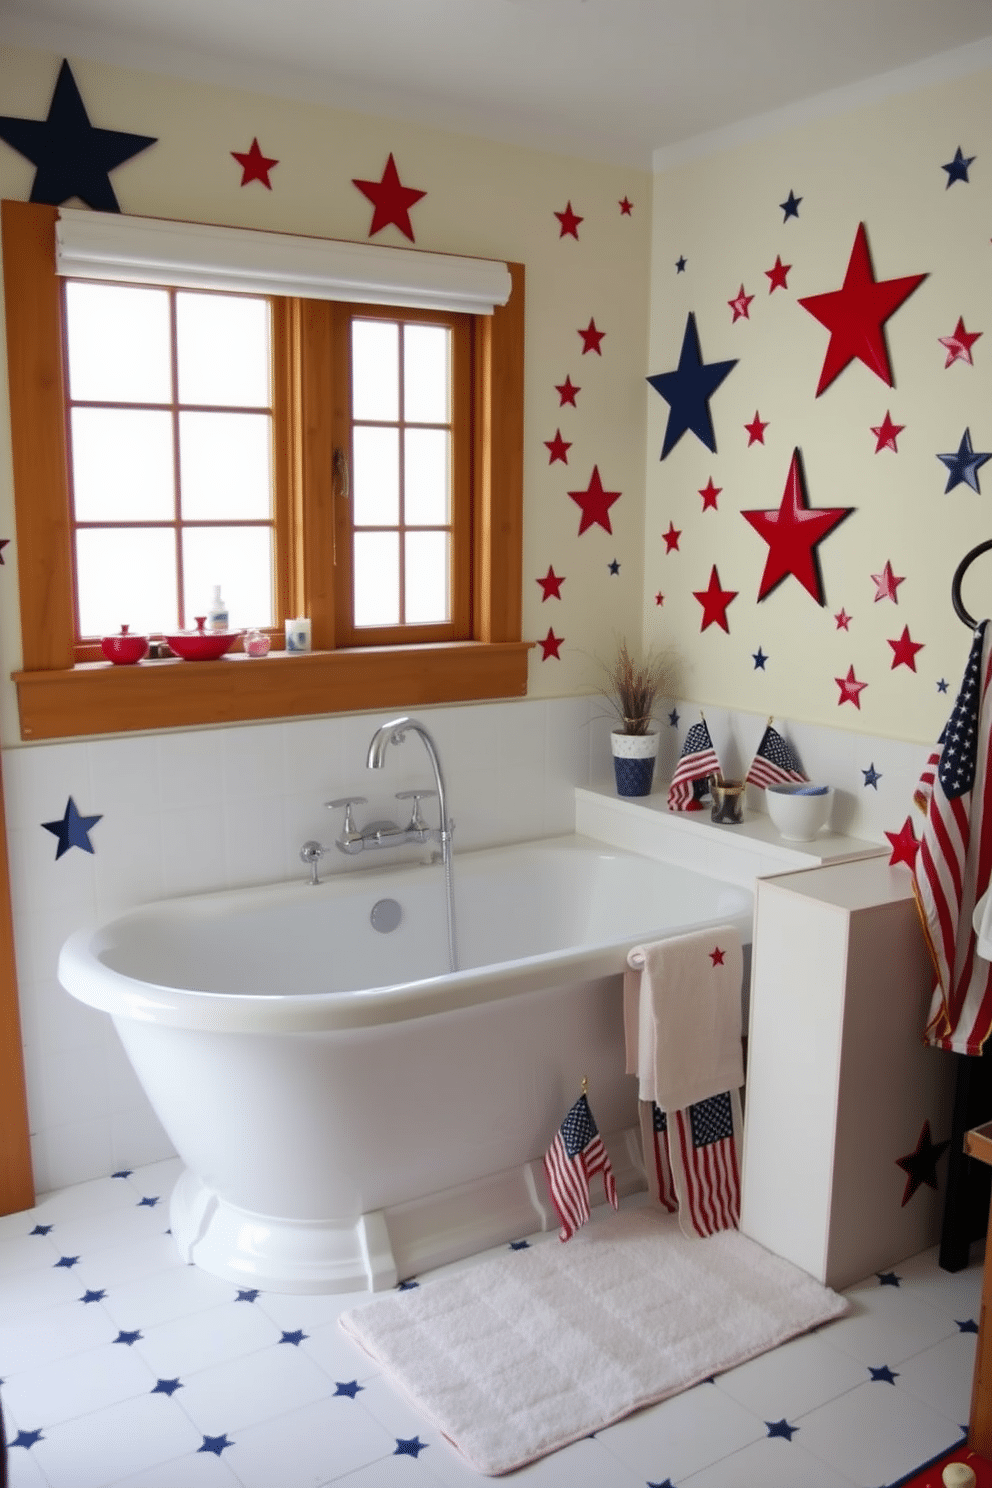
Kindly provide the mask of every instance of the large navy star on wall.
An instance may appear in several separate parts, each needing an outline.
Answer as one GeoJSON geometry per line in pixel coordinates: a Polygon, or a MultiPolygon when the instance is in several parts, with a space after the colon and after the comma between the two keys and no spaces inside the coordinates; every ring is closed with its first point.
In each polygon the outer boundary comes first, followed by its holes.
{"type": "Polygon", "coordinates": [[[935,1190],[939,1189],[936,1170],[939,1159],[950,1145],[949,1139],[933,1143],[929,1120],[924,1121],[915,1151],[895,1160],[897,1165],[906,1172],[907,1178],[901,1203],[903,1208],[920,1186],[924,1184],[935,1190]]]}
{"type": "Polygon", "coordinates": [[[94,127],[90,121],[68,62],[63,60],[46,120],[38,121],[0,115],[0,138],[37,167],[29,201],[57,206],[75,197],[95,210],[117,212],[121,210],[109,178],[109,172],[157,141],[152,137],[94,127]]]}
{"type": "Polygon", "coordinates": [[[737,359],[707,364],[703,363],[694,312],[688,313],[677,370],[647,377],[647,381],[671,407],[660,458],[664,460],[685,433],[691,430],[711,451],[716,452],[715,434],[708,404],[710,398],[737,364],[737,359]]]}
{"type": "Polygon", "coordinates": [[[56,861],[71,847],[78,847],[92,854],[95,850],[89,840],[89,832],[101,818],[101,814],[85,817],[80,815],[72,797],[70,796],[62,819],[41,824],[44,828],[54,834],[58,839],[56,861]]]}

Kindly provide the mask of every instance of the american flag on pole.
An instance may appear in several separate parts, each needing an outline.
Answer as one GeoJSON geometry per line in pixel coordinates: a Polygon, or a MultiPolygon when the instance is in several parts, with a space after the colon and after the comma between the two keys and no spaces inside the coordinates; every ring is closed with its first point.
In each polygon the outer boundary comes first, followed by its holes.
{"type": "Polygon", "coordinates": [[[559,1239],[566,1242],[588,1219],[590,1214],[589,1181],[598,1172],[602,1173],[605,1192],[614,1209],[618,1208],[618,1198],[611,1165],[584,1092],[567,1114],[544,1160],[544,1165],[550,1196],[561,1221],[559,1239]]]}
{"type": "Polygon", "coordinates": [[[642,1145],[649,1191],[652,1197],[671,1213],[675,1213],[679,1207],[675,1190],[668,1147],[668,1122],[666,1113],[654,1100],[639,1102],[641,1126],[642,1145]]]}
{"type": "Polygon", "coordinates": [[[992,1028],[992,964],[977,956],[972,920],[977,901],[989,886],[992,875],[992,773],[989,769],[992,665],[992,626],[986,619],[977,626],[960,691],[938,747],[928,761],[914,799],[925,808],[926,817],[913,871],[914,891],[937,979],[924,1037],[929,1044],[964,1054],[979,1055],[992,1028]]]}
{"type": "Polygon", "coordinates": [[[670,1113],[669,1148],[676,1190],[679,1198],[679,1221],[684,1233],[701,1237],[738,1226],[740,1209],[740,1179],[738,1153],[741,1117],[738,1091],[728,1091],[699,1102],[685,1109],[670,1113]]]}
{"type": "Polygon", "coordinates": [[[713,747],[706,722],[703,720],[689,728],[671,784],[668,795],[668,806],[670,810],[681,811],[701,810],[700,796],[705,794],[705,782],[710,775],[720,773],[720,763],[713,747]],[[703,790],[697,789],[697,783],[703,783],[703,790]]]}
{"type": "Polygon", "coordinates": [[[782,784],[807,781],[808,777],[803,773],[799,759],[784,738],[768,723],[746,777],[746,782],[763,788],[775,784],[782,784]]]}

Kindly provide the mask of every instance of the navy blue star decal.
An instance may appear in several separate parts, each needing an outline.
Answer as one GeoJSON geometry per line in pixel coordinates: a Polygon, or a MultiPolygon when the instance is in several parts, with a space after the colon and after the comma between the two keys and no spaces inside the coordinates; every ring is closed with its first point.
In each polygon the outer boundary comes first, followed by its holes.
{"type": "Polygon", "coordinates": [[[867,770],[861,770],[864,777],[864,787],[866,788],[870,786],[877,791],[877,781],[882,778],[881,773],[876,770],[873,761],[867,770]]]}
{"type": "Polygon", "coordinates": [[[664,460],[686,432],[691,430],[710,451],[716,452],[716,442],[708,401],[737,364],[737,358],[705,365],[702,360],[699,338],[694,314],[690,312],[687,318],[677,370],[647,377],[647,381],[669,405],[670,410],[660,459],[664,460]]]}
{"type": "Polygon", "coordinates": [[[687,261],[684,255],[680,256],[675,265],[677,273],[682,274],[685,270],[687,261]]]}
{"type": "Polygon", "coordinates": [[[618,575],[620,570],[620,563],[615,559],[608,564],[609,572],[613,575],[618,575]]]}
{"type": "Polygon", "coordinates": [[[155,138],[94,127],[90,121],[68,62],[63,59],[47,117],[43,122],[0,115],[0,138],[37,167],[29,201],[58,206],[75,197],[97,211],[120,212],[119,204],[109,179],[109,172],[156,142],[155,138]]]}
{"type": "Polygon", "coordinates": [[[901,1278],[897,1273],[891,1272],[886,1272],[882,1273],[876,1273],[880,1285],[898,1287],[901,1282],[901,1278]]]}
{"type": "Polygon", "coordinates": [[[42,1225],[38,1224],[28,1233],[31,1235],[48,1235],[54,1227],[51,1225],[42,1225]]]}
{"type": "Polygon", "coordinates": [[[663,1482],[655,1483],[648,1482],[647,1488],[675,1488],[670,1478],[666,1478],[663,1482]]]}
{"type": "Polygon", "coordinates": [[[421,1442],[418,1435],[411,1439],[396,1439],[396,1447],[393,1455],[408,1455],[417,1460],[420,1452],[426,1448],[428,1444],[421,1442]]]}
{"type": "Polygon", "coordinates": [[[397,1291],[403,1291],[413,1289],[419,1286],[419,1282],[413,1279],[408,1279],[399,1283],[397,1287],[397,1291]]]}
{"type": "Polygon", "coordinates": [[[62,1256],[54,1264],[55,1268],[62,1268],[69,1269],[79,1262],[79,1256],[62,1256]]]}
{"type": "Polygon", "coordinates": [[[116,1170],[111,1176],[114,1178],[125,1179],[132,1175],[133,1170],[116,1170]]]}
{"type": "Polygon", "coordinates": [[[150,1393],[161,1393],[167,1396],[171,1396],[176,1391],[183,1387],[179,1378],[169,1379],[169,1380],[159,1378],[150,1393]]]}
{"type": "Polygon", "coordinates": [[[680,718],[676,709],[672,709],[668,716],[669,725],[677,728],[679,724],[680,718]]]}
{"type": "Polygon", "coordinates": [[[936,685],[938,692],[945,694],[947,693],[949,684],[946,679],[941,678],[937,681],[936,685]]]}
{"type": "Polygon", "coordinates": [[[147,1207],[151,1208],[156,1206],[160,1201],[160,1196],[147,1196],[141,1198],[138,1202],[138,1207],[147,1207]]]}
{"type": "Polygon", "coordinates": [[[967,1319],[965,1320],[955,1320],[959,1329],[963,1333],[978,1333],[978,1323],[973,1319],[967,1319]]]}
{"type": "Polygon", "coordinates": [[[752,654],[755,669],[765,670],[765,664],[768,658],[759,645],[758,651],[752,654]]]}
{"type": "Polygon", "coordinates": [[[301,1328],[293,1331],[283,1331],[282,1336],[279,1342],[291,1344],[298,1347],[302,1341],[309,1336],[301,1328]]]}
{"type": "Polygon", "coordinates": [[[913,1152],[895,1160],[897,1165],[906,1172],[907,1177],[901,1204],[903,1208],[923,1183],[935,1190],[939,1187],[936,1172],[937,1162],[950,1145],[949,1139],[933,1143],[929,1120],[925,1120],[916,1147],[913,1152]]]}
{"type": "Polygon", "coordinates": [[[894,1372],[887,1366],[873,1367],[869,1366],[869,1372],[873,1381],[882,1381],[894,1384],[895,1380],[898,1376],[898,1372],[894,1372]]]}
{"type": "Polygon", "coordinates": [[[19,1446],[29,1449],[40,1440],[44,1439],[41,1429],[30,1430],[26,1431],[22,1429],[18,1432],[17,1436],[11,1439],[9,1443],[11,1447],[19,1446]]]}
{"type": "Polygon", "coordinates": [[[966,428],[956,452],[938,453],[937,457],[946,467],[949,473],[945,488],[945,494],[960,484],[964,483],[980,495],[978,469],[992,457],[992,452],[974,453],[971,441],[970,429],[966,428]]]}
{"type": "Polygon", "coordinates": [[[798,218],[799,214],[799,206],[803,198],[796,196],[791,188],[787,200],[779,204],[783,212],[783,222],[791,218],[798,218]]]}
{"type": "Polygon", "coordinates": [[[140,1330],[119,1330],[118,1336],[113,1342],[131,1346],[142,1337],[140,1330]]]}
{"type": "Polygon", "coordinates": [[[92,854],[95,850],[89,840],[89,832],[100,819],[100,815],[85,817],[80,815],[71,795],[68,799],[64,816],[60,820],[42,823],[43,827],[58,838],[56,861],[71,847],[78,847],[92,854]]]}
{"type": "Polygon", "coordinates": [[[219,1457],[224,1449],[233,1445],[225,1433],[215,1438],[204,1434],[203,1443],[197,1450],[199,1452],[211,1452],[219,1457]]]}
{"type": "Polygon", "coordinates": [[[530,1248],[530,1242],[525,1239],[508,1243],[511,1250],[517,1251],[530,1248]]]}
{"type": "Polygon", "coordinates": [[[335,1396],[343,1396],[354,1399],[359,1391],[365,1389],[355,1380],[347,1382],[335,1382],[335,1396]]]}
{"type": "Polygon", "coordinates": [[[260,1289],[241,1289],[234,1300],[239,1301],[254,1302],[260,1294],[260,1289]]]}
{"type": "Polygon", "coordinates": [[[957,181],[962,181],[969,184],[968,169],[976,157],[964,157],[959,145],[952,161],[942,166],[948,177],[945,188],[949,189],[950,185],[957,181]]]}
{"type": "Polygon", "coordinates": [[[791,1442],[792,1436],[799,1428],[789,1424],[784,1418],[776,1422],[765,1421],[768,1438],[779,1437],[791,1442]]]}
{"type": "Polygon", "coordinates": [[[99,1290],[87,1289],[85,1293],[78,1300],[85,1304],[98,1302],[104,1299],[107,1294],[105,1290],[99,1290]]]}

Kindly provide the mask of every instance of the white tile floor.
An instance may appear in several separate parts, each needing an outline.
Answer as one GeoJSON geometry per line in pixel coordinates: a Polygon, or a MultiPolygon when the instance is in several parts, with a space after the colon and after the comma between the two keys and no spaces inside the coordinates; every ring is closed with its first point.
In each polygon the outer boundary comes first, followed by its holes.
{"type": "MultiPolygon", "coordinates": [[[[332,1483],[358,1488],[463,1488],[482,1483],[337,1328],[338,1313],[365,1296],[300,1296],[244,1291],[181,1263],[167,1233],[167,1198],[179,1167],[172,1161],[45,1195],[34,1210],[0,1219],[0,1387],[7,1427],[12,1488],[311,1488],[332,1483]]],[[[981,1258],[956,1276],[940,1271],[930,1251],[850,1289],[850,1315],[550,1456],[504,1480],[528,1488],[874,1488],[893,1483],[961,1440],[967,1418],[981,1284],[981,1258]]]]}

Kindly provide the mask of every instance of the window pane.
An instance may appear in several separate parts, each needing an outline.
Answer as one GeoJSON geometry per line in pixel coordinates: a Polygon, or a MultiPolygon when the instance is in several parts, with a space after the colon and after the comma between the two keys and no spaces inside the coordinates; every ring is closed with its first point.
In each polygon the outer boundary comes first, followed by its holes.
{"type": "Polygon", "coordinates": [[[450,435],[447,430],[421,429],[406,429],[404,435],[405,462],[404,469],[404,521],[411,525],[446,525],[449,521],[449,502],[450,484],[449,461],[450,435]]]}
{"type": "Polygon", "coordinates": [[[405,590],[406,622],[412,624],[440,623],[449,621],[449,538],[445,532],[407,532],[405,547],[405,590]]]}
{"type": "Polygon", "coordinates": [[[386,321],[367,321],[357,320],[352,323],[352,417],[359,420],[396,421],[399,415],[399,330],[397,324],[386,321]]]}
{"type": "Polygon", "coordinates": [[[178,394],[180,403],[267,407],[270,403],[270,310],[267,300],[241,296],[177,293],[178,394]]]}
{"type": "Polygon", "coordinates": [[[397,428],[355,427],[353,431],[353,469],[352,476],[353,521],[355,526],[396,525],[399,520],[399,437],[397,428]]]}
{"type": "Polygon", "coordinates": [[[182,514],[186,520],[221,519],[270,520],[272,512],[271,418],[266,414],[184,412],[179,415],[181,491],[182,514]]]}
{"type": "Polygon", "coordinates": [[[404,326],[404,416],[407,422],[446,423],[450,420],[449,368],[451,332],[447,327],[416,324],[411,323],[404,326]]]}
{"type": "Polygon", "coordinates": [[[355,533],[354,538],[353,588],[354,618],[356,626],[394,625],[399,622],[399,541],[397,533],[355,533]]]}
{"type": "Polygon", "coordinates": [[[71,414],[71,450],[75,515],[77,521],[120,521],[171,520],[174,514],[172,422],[168,412],[123,409],[73,408],[71,414]]]}
{"type": "Polygon", "coordinates": [[[171,630],[177,621],[174,536],[172,529],[84,529],[76,533],[76,563],[80,629],[81,636],[100,636],[116,633],[125,622],[134,633],[145,634],[171,630]]]}
{"type": "Polygon", "coordinates": [[[233,630],[274,625],[272,531],[270,527],[248,528],[186,528],[183,535],[183,567],[186,628],[192,628],[198,615],[206,615],[215,585],[219,584],[229,611],[229,628],[233,630]]]}
{"type": "Polygon", "coordinates": [[[66,286],[70,398],[78,400],[160,404],[171,400],[171,342],[168,292],[156,289],[69,281],[66,286]]]}

